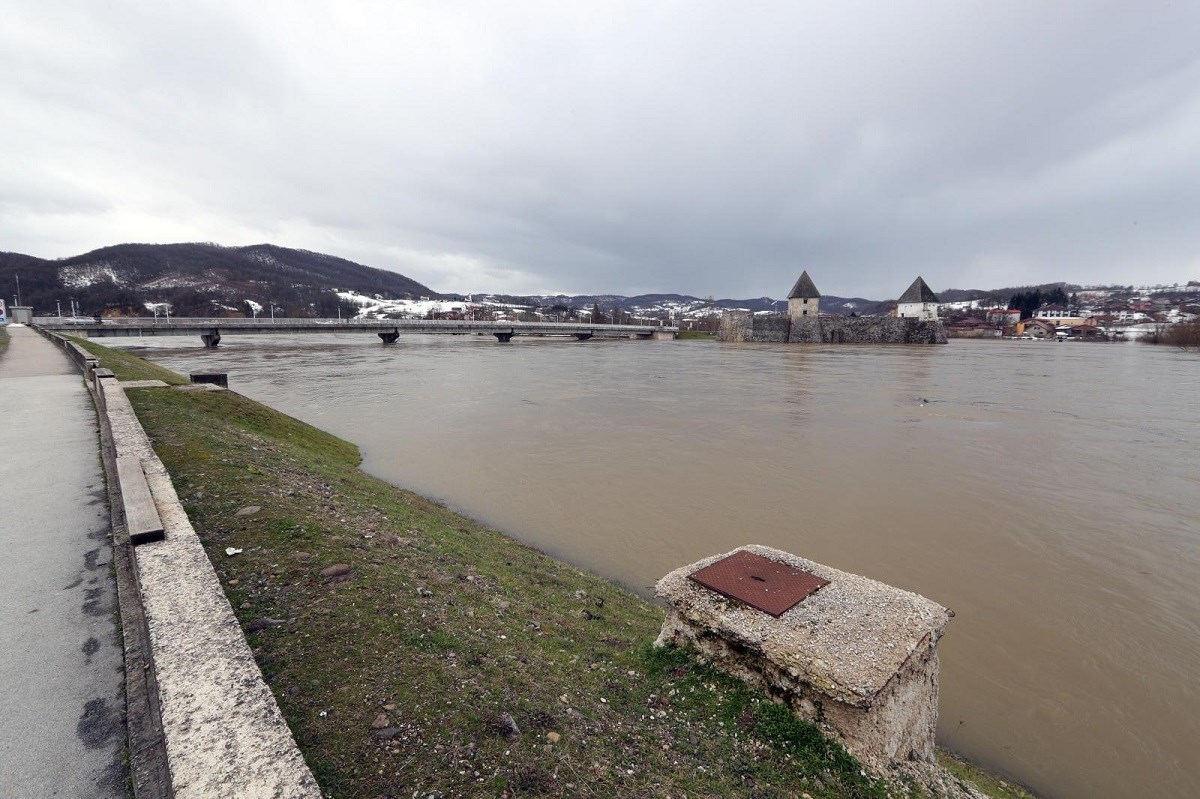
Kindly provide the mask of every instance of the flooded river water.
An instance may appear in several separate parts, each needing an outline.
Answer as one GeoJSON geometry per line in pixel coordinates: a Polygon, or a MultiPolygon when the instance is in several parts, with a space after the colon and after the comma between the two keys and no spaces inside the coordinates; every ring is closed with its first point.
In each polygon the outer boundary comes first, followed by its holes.
{"type": "Polygon", "coordinates": [[[941,348],[816,347],[673,342],[543,340],[407,336],[390,348],[364,337],[226,337],[217,351],[201,350],[198,340],[163,338],[120,342],[182,373],[203,368],[229,371],[231,387],[360,445],[368,471],[495,525],[523,541],[644,592],[669,569],[748,542],[763,543],[923,594],[957,611],[942,644],[940,742],[1051,797],[1195,797],[1200,770],[1200,356],[1171,349],[1125,344],[954,341],[941,348]]]}

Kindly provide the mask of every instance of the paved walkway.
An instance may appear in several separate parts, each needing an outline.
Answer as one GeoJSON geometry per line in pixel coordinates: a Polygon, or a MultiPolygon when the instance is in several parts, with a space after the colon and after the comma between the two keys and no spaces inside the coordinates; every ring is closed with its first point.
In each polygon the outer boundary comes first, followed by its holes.
{"type": "Polygon", "coordinates": [[[31,329],[9,326],[11,343],[0,359],[0,797],[125,798],[123,664],[117,627],[115,584],[110,564],[109,520],[94,407],[79,375],[61,352],[31,329]]]}

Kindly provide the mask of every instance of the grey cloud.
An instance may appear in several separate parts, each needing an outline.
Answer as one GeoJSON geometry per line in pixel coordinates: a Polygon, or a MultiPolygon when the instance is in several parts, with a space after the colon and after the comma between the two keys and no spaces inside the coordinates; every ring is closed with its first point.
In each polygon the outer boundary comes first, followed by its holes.
{"type": "Polygon", "coordinates": [[[1197,228],[1200,124],[1200,6],[1139,3],[929,3],[764,4],[736,8],[722,3],[391,5],[360,4],[52,5],[12,4],[5,14],[21,21],[1,35],[0,68],[16,77],[0,88],[0,101],[29,113],[1,136],[26,156],[23,171],[0,167],[0,187],[26,218],[45,211],[24,193],[30,169],[56,179],[65,164],[90,203],[93,223],[56,230],[49,217],[33,227],[0,219],[5,248],[59,256],[117,241],[186,237],[240,244],[262,239],[319,249],[403,272],[445,291],[672,291],[729,296],[781,295],[804,267],[828,293],[894,296],[919,272],[935,287],[1001,285],[1045,280],[1158,281],[1200,277],[1197,228]]]}

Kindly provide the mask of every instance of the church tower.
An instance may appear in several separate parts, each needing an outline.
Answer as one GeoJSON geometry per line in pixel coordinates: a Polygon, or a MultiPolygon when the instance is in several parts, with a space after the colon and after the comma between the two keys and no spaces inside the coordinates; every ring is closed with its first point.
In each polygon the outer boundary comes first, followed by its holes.
{"type": "Polygon", "coordinates": [[[817,318],[820,293],[805,270],[795,284],[788,296],[788,307],[789,315],[794,318],[811,317],[817,318]]]}

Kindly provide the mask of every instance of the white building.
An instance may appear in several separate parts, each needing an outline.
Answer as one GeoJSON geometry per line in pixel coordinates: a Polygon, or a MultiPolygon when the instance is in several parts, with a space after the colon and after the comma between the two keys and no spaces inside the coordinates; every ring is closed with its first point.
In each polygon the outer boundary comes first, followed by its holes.
{"type": "Polygon", "coordinates": [[[896,315],[901,318],[914,318],[922,320],[936,321],[938,317],[937,312],[939,301],[937,296],[919,275],[914,282],[899,298],[896,311],[896,315]]]}

